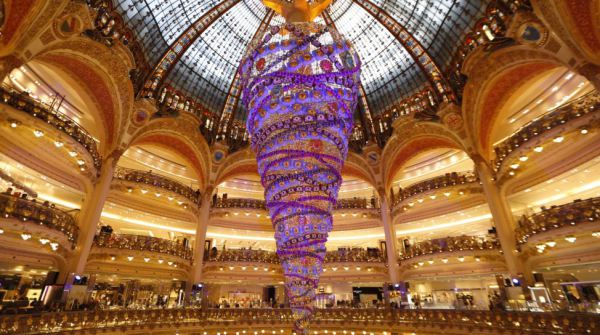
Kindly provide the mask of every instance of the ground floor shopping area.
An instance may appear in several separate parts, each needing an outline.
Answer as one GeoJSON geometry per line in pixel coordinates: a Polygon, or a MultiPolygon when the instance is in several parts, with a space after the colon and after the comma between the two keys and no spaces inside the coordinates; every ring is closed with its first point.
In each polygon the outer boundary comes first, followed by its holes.
{"type": "MultiPolygon", "coordinates": [[[[562,269],[535,274],[536,283],[525,287],[518,282],[509,280],[503,275],[476,276],[470,277],[426,278],[393,284],[372,282],[352,283],[337,282],[320,284],[317,290],[315,307],[319,309],[344,308],[377,308],[412,309],[550,311],[566,311],[600,313],[600,280],[595,279],[598,273],[595,268],[569,271],[562,269]]],[[[35,273],[15,273],[0,275],[0,314],[12,314],[42,310],[53,310],[128,309],[177,308],[187,306],[224,309],[229,308],[289,308],[284,282],[277,282],[261,284],[234,280],[230,282],[206,283],[193,286],[186,300],[186,283],[178,280],[134,279],[115,279],[111,276],[93,275],[76,279],[68,292],[60,285],[46,285],[56,273],[39,271],[35,273]]]]}

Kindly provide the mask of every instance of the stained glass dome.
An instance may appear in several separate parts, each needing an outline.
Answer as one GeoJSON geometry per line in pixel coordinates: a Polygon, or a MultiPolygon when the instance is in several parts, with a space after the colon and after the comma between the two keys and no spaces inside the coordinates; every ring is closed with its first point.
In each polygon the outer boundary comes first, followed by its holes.
{"type": "MultiPolygon", "coordinates": [[[[441,70],[446,68],[466,32],[470,30],[478,18],[482,17],[489,0],[334,0],[326,12],[335,26],[348,40],[352,41],[362,60],[362,84],[372,114],[380,113],[394,103],[408,97],[428,84],[428,77],[422,66],[408,50],[406,44],[392,31],[384,23],[391,22],[404,28],[424,49],[424,54],[432,59],[441,70]]],[[[180,36],[193,30],[196,22],[206,20],[207,28],[196,32],[198,36],[173,64],[165,79],[174,88],[202,103],[208,110],[218,113],[224,108],[227,96],[242,57],[263,22],[272,25],[284,23],[284,19],[277,15],[270,15],[270,11],[258,0],[114,0],[113,4],[141,44],[150,66],[155,67],[180,36]],[[226,5],[226,10],[215,10],[226,5]]],[[[324,17],[317,17],[316,22],[324,22],[324,17]]]]}

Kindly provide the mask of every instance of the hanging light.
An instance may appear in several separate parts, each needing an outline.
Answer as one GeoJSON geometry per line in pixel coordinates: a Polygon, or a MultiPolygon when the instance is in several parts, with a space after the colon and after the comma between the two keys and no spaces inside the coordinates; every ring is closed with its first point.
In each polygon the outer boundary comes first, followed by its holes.
{"type": "Polygon", "coordinates": [[[457,258],[459,260],[457,261],[464,262],[465,258],[464,256],[460,256],[457,258]]]}
{"type": "Polygon", "coordinates": [[[40,130],[37,129],[33,131],[34,135],[34,136],[39,138],[43,136],[44,136],[44,132],[40,130]]]}
{"type": "Polygon", "coordinates": [[[49,240],[44,238],[40,238],[39,241],[42,245],[46,245],[49,241],[49,240]]]}
{"type": "Polygon", "coordinates": [[[69,155],[72,157],[73,157],[77,156],[77,152],[75,151],[69,151],[69,155]]]}
{"type": "Polygon", "coordinates": [[[553,142],[558,143],[559,143],[563,142],[564,138],[563,136],[558,136],[554,138],[553,141],[553,142]]]}
{"type": "Polygon", "coordinates": [[[161,264],[163,264],[164,260],[162,259],[158,259],[158,263],[161,264]]]}
{"type": "Polygon", "coordinates": [[[21,236],[23,240],[29,240],[32,236],[31,234],[25,233],[21,233],[21,236]]]}
{"type": "Polygon", "coordinates": [[[59,245],[58,244],[57,242],[51,242],[50,245],[53,251],[56,251],[57,250],[59,245]]]}
{"type": "Polygon", "coordinates": [[[586,128],[584,127],[580,129],[580,134],[583,134],[584,135],[589,133],[589,130],[586,128]]]}
{"type": "Polygon", "coordinates": [[[58,140],[54,142],[55,146],[58,148],[62,147],[64,146],[64,142],[60,141],[58,141],[58,140]]]}
{"type": "Polygon", "coordinates": [[[440,260],[444,263],[447,263],[448,261],[448,259],[446,258],[444,258],[440,260]]]}
{"type": "Polygon", "coordinates": [[[519,157],[519,160],[522,162],[524,162],[528,160],[528,157],[524,155],[523,155],[519,157]]]}
{"type": "Polygon", "coordinates": [[[443,192],[444,196],[449,197],[451,194],[451,192],[444,192],[444,194],[443,192]]]}
{"type": "Polygon", "coordinates": [[[575,242],[577,238],[574,236],[572,235],[568,235],[570,236],[566,236],[565,239],[565,240],[570,243],[574,243],[575,242]]]}
{"type": "Polygon", "coordinates": [[[514,163],[510,165],[510,168],[514,169],[518,169],[520,165],[518,163],[514,163]]]}
{"type": "Polygon", "coordinates": [[[552,240],[546,242],[545,243],[547,246],[552,248],[552,247],[556,246],[557,242],[552,240]]]}
{"type": "Polygon", "coordinates": [[[146,262],[146,263],[150,261],[150,258],[146,257],[144,258],[144,262],[146,262]]]}
{"type": "Polygon", "coordinates": [[[541,146],[536,146],[533,150],[538,153],[541,153],[543,151],[543,147],[541,146]]]}
{"type": "Polygon", "coordinates": [[[128,261],[131,261],[135,258],[133,256],[127,256],[128,261]]]}

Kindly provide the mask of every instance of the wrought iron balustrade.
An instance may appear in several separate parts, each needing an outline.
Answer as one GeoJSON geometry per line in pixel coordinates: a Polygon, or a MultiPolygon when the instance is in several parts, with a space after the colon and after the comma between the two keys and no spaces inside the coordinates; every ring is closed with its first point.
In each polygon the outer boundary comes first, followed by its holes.
{"type": "Polygon", "coordinates": [[[232,208],[253,209],[266,210],[265,201],[261,199],[237,198],[227,198],[219,197],[213,204],[213,208],[232,208]]]}
{"type": "Polygon", "coordinates": [[[398,205],[405,200],[433,190],[442,189],[459,185],[464,185],[474,183],[479,183],[479,177],[473,172],[454,172],[448,173],[442,176],[439,176],[424,180],[411,185],[404,189],[399,189],[398,194],[392,191],[394,199],[394,205],[398,205]]]}
{"type": "Polygon", "coordinates": [[[94,246],[100,248],[109,248],[125,250],[153,252],[175,256],[191,261],[193,253],[191,248],[185,245],[181,242],[148,236],[124,234],[110,234],[102,233],[94,237],[94,246]]]}
{"type": "Polygon", "coordinates": [[[138,183],[142,183],[151,186],[164,189],[171,192],[178,194],[188,199],[194,204],[199,205],[201,200],[201,195],[198,191],[194,191],[192,188],[172,179],[148,171],[144,171],[119,167],[116,168],[113,178],[138,183]]]}
{"type": "Polygon", "coordinates": [[[416,257],[426,255],[434,255],[438,253],[450,252],[467,251],[500,250],[500,243],[496,238],[489,236],[484,237],[474,236],[458,236],[454,237],[448,237],[423,241],[422,241],[410,246],[400,258],[402,260],[407,260],[416,257]]]}
{"type": "Polygon", "coordinates": [[[535,235],[565,227],[569,227],[581,224],[596,222],[600,222],[600,196],[583,200],[579,200],[558,206],[552,206],[549,208],[543,208],[540,212],[527,216],[522,216],[518,222],[518,226],[516,230],[517,241],[520,243],[526,243],[529,238],[535,235]]]}
{"type": "Polygon", "coordinates": [[[20,220],[24,225],[31,224],[40,225],[63,233],[72,244],[74,248],[79,231],[79,229],[74,218],[69,214],[59,209],[50,207],[48,203],[43,203],[25,199],[12,195],[4,194],[0,194],[0,215],[4,218],[14,218],[20,220]]]}
{"type": "Polygon", "coordinates": [[[53,110],[47,105],[36,100],[24,92],[18,92],[4,86],[0,86],[0,93],[3,103],[15,108],[43,121],[62,132],[83,146],[90,155],[93,161],[95,168],[99,170],[102,162],[95,141],[91,135],[77,123],[65,115],[57,111],[53,110]]]}
{"type": "MultiPolygon", "coordinates": [[[[228,198],[218,197],[213,204],[213,208],[233,208],[266,210],[265,200],[260,199],[238,198],[228,198]]],[[[348,198],[344,199],[338,199],[334,209],[378,209],[378,204],[376,199],[368,200],[365,198],[348,198]]]]}
{"type": "MultiPolygon", "coordinates": [[[[600,329],[600,316],[592,314],[561,312],[518,312],[466,310],[407,310],[335,308],[331,309],[315,309],[312,328],[317,329],[341,327],[354,331],[387,329],[396,332],[404,332],[408,329],[420,329],[426,332],[444,330],[449,333],[456,334],[467,329],[477,329],[478,333],[527,334],[553,335],[564,334],[597,334],[600,329]]],[[[179,328],[214,330],[226,329],[231,330],[266,326],[284,328],[288,335],[293,321],[291,309],[190,309],[103,310],[37,313],[0,316],[0,334],[43,334],[63,332],[75,332],[79,334],[94,334],[105,331],[134,332],[138,333],[163,330],[172,330],[174,324],[179,328]]]]}
{"type": "MultiPolygon", "coordinates": [[[[276,252],[263,250],[243,249],[227,249],[225,250],[216,250],[205,254],[205,260],[212,262],[238,262],[279,264],[279,259],[276,252]]],[[[385,262],[385,255],[379,249],[373,248],[364,249],[362,248],[340,248],[337,250],[326,251],[325,263],[339,263],[368,262],[380,263],[385,262]]]]}
{"type": "Polygon", "coordinates": [[[505,139],[494,147],[496,157],[492,164],[497,172],[500,169],[503,163],[509,155],[527,142],[531,141],[556,128],[567,124],[580,118],[595,112],[600,111],[600,93],[597,91],[593,91],[569,103],[559,107],[548,113],[530,122],[523,126],[513,134],[505,139]]]}

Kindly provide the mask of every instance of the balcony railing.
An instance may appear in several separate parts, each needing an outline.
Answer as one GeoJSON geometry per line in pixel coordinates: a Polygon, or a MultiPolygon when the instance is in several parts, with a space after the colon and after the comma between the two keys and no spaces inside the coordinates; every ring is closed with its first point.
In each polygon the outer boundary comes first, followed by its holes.
{"type": "Polygon", "coordinates": [[[186,260],[191,260],[193,254],[192,249],[184,245],[183,243],[149,236],[122,234],[110,234],[102,233],[94,237],[94,246],[101,248],[109,248],[147,252],[152,252],[175,256],[182,258],[186,260]]]}
{"type": "Polygon", "coordinates": [[[50,207],[48,203],[42,203],[24,199],[12,195],[4,194],[0,194],[0,215],[5,218],[15,218],[24,223],[29,222],[49,228],[53,230],[59,231],[64,234],[74,247],[78,235],[79,229],[73,217],[67,213],[59,209],[50,207]]]}
{"type": "Polygon", "coordinates": [[[435,255],[436,253],[466,251],[478,251],[500,249],[500,244],[498,240],[489,236],[485,237],[471,236],[458,236],[456,237],[449,237],[418,242],[410,247],[405,251],[407,252],[400,257],[401,260],[405,260],[424,255],[435,255]]]}
{"type": "MultiPolygon", "coordinates": [[[[382,327],[388,331],[404,333],[408,329],[439,333],[441,328],[454,333],[476,329],[477,333],[530,334],[597,334],[600,327],[600,319],[599,315],[561,312],[507,312],[501,311],[417,310],[357,309],[341,309],[316,309],[313,315],[312,328],[321,330],[326,327],[340,327],[354,331],[380,331],[382,327]]],[[[45,334],[59,332],[72,332],[80,334],[94,334],[104,331],[133,331],[140,332],[172,330],[175,324],[178,329],[228,330],[261,329],[255,327],[269,327],[285,328],[285,334],[289,334],[293,321],[291,309],[149,309],[147,310],[106,310],[8,315],[0,316],[0,334],[45,334]]]]}
{"type": "Polygon", "coordinates": [[[2,101],[7,104],[34,117],[43,121],[67,135],[80,144],[88,151],[93,161],[95,168],[99,170],[101,163],[101,158],[97,148],[96,143],[92,136],[74,121],[58,111],[54,111],[48,106],[34,99],[24,92],[18,92],[0,85],[0,93],[2,97],[2,101]]]}
{"type": "Polygon", "coordinates": [[[501,167],[508,155],[527,142],[539,137],[548,132],[556,128],[567,124],[582,117],[600,110],[600,93],[596,90],[581,97],[546,114],[541,117],[530,122],[522,127],[513,134],[494,147],[496,157],[493,164],[497,172],[501,167]]]}
{"type": "Polygon", "coordinates": [[[213,204],[213,208],[232,208],[253,209],[266,210],[265,204],[264,200],[255,199],[239,198],[225,198],[219,197],[213,204]]]}
{"type": "Polygon", "coordinates": [[[571,227],[580,224],[600,221],[600,197],[596,197],[583,200],[575,200],[574,202],[558,206],[553,206],[549,208],[542,208],[542,211],[529,216],[523,216],[518,222],[518,226],[516,230],[517,240],[520,243],[526,243],[529,238],[535,235],[564,227],[571,227]]]}
{"type": "Polygon", "coordinates": [[[194,190],[190,187],[184,185],[179,182],[163,176],[148,171],[144,171],[119,167],[118,167],[114,174],[114,178],[137,183],[141,183],[166,190],[180,195],[186,198],[196,205],[199,205],[201,200],[201,196],[199,192],[194,190]]]}
{"type": "MultiPolygon", "coordinates": [[[[212,262],[239,262],[279,264],[279,260],[277,253],[263,250],[241,249],[227,249],[219,251],[215,250],[205,255],[205,260],[212,262]]],[[[326,252],[325,262],[329,263],[373,262],[385,262],[384,254],[379,249],[373,248],[364,249],[362,248],[339,248],[341,249],[326,252]]]]}
{"type": "MultiPolygon", "coordinates": [[[[253,209],[266,210],[265,200],[241,198],[225,198],[219,197],[213,204],[213,208],[230,208],[253,209]]],[[[368,200],[365,198],[352,198],[350,199],[338,199],[334,208],[338,210],[341,209],[378,209],[378,204],[375,198],[368,200]]]]}
{"type": "Polygon", "coordinates": [[[452,172],[444,175],[428,179],[411,185],[404,189],[399,189],[398,193],[394,193],[392,189],[394,200],[394,205],[399,204],[405,200],[433,190],[442,189],[459,185],[463,185],[473,183],[479,183],[479,179],[474,172],[452,172]]]}

